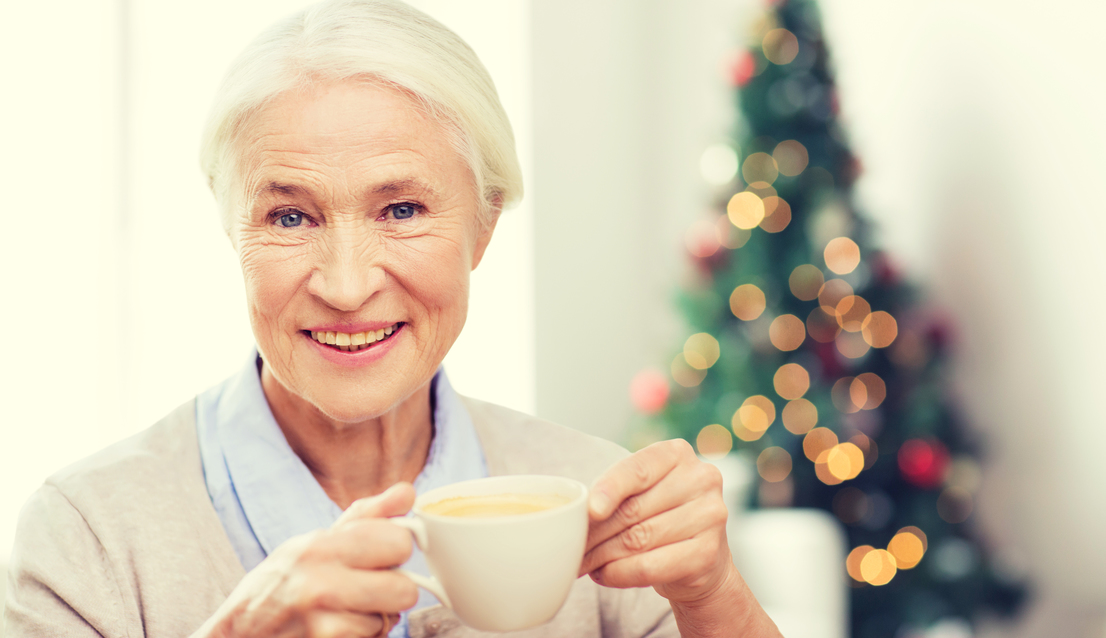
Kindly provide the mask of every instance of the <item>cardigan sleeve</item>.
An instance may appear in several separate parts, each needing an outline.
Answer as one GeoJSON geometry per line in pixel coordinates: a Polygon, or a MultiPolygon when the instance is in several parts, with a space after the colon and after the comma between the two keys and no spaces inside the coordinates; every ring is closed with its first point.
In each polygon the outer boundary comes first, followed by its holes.
{"type": "Polygon", "coordinates": [[[679,638],[680,634],[670,605],[666,599],[657,594],[653,588],[615,589],[599,587],[601,630],[603,638],[679,638]]]}
{"type": "Polygon", "coordinates": [[[47,484],[34,493],[21,512],[9,569],[7,603],[5,608],[6,638],[61,636],[74,637],[121,637],[127,635],[120,589],[100,542],[82,515],[56,487],[47,484]]]}

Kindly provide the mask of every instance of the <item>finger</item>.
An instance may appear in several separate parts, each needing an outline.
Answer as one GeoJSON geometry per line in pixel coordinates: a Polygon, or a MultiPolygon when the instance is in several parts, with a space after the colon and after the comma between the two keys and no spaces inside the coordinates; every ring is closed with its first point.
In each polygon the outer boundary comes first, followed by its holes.
{"type": "Polygon", "coordinates": [[[408,531],[383,518],[369,518],[348,521],[342,525],[320,531],[301,555],[301,560],[321,563],[336,562],[350,568],[363,569],[385,569],[401,565],[409,559],[413,550],[412,538],[408,531]]]}
{"type": "Polygon", "coordinates": [[[719,564],[725,553],[720,551],[718,540],[714,534],[708,532],[687,540],[662,546],[645,553],[630,556],[610,562],[590,574],[594,581],[606,587],[625,588],[660,586],[696,578],[712,573],[714,569],[724,567],[719,564]]]}
{"type": "Polygon", "coordinates": [[[682,465],[675,468],[658,483],[648,490],[625,499],[609,517],[600,521],[593,521],[589,526],[589,532],[586,547],[586,552],[640,522],[694,500],[710,488],[709,481],[699,480],[699,469],[682,465]]]}
{"type": "Polygon", "coordinates": [[[310,614],[307,621],[308,637],[313,638],[371,638],[384,635],[383,632],[390,627],[389,620],[376,613],[366,615],[346,612],[321,611],[310,614]]]}
{"type": "Polygon", "coordinates": [[[380,494],[355,501],[345,510],[332,527],[340,526],[352,521],[367,518],[383,518],[403,515],[407,513],[413,505],[415,497],[415,491],[411,483],[401,482],[393,485],[380,494]]]}
{"type": "Polygon", "coordinates": [[[613,561],[692,538],[710,529],[724,527],[727,516],[726,508],[720,499],[705,498],[683,505],[637,523],[599,544],[584,555],[579,574],[589,573],[613,561]]]}
{"type": "Polygon", "coordinates": [[[685,440],[672,440],[655,443],[621,460],[605,472],[592,486],[589,497],[589,514],[592,520],[603,520],[609,517],[626,498],[645,491],[655,484],[682,461],[688,458],[695,460],[694,452],[685,440]]]}
{"type": "Polygon", "coordinates": [[[395,614],[413,607],[418,600],[418,589],[410,579],[392,570],[352,570],[331,566],[317,571],[299,593],[301,604],[308,608],[365,615],[374,613],[395,614]]]}

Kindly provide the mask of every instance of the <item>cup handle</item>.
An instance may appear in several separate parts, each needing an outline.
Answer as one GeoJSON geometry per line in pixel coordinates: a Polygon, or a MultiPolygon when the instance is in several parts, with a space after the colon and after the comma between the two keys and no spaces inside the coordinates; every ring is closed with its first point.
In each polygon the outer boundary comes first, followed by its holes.
{"type": "MultiPolygon", "coordinates": [[[[440,582],[435,577],[428,577],[402,569],[396,568],[395,571],[407,577],[417,585],[429,591],[436,596],[445,607],[452,609],[452,604],[440,582]]],[[[429,545],[425,527],[420,519],[409,517],[393,517],[388,520],[397,525],[409,531],[420,550],[427,553],[429,545]]]]}

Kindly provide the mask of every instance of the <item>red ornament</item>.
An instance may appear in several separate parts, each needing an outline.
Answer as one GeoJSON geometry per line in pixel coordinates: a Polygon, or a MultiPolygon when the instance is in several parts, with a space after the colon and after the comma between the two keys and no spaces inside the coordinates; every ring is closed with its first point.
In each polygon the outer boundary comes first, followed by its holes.
{"type": "Polygon", "coordinates": [[[935,489],[943,483],[949,466],[950,457],[946,447],[937,439],[910,439],[903,443],[898,452],[898,465],[905,480],[914,486],[924,489],[935,489]]]}
{"type": "Polygon", "coordinates": [[[640,371],[632,380],[630,386],[630,396],[634,408],[643,414],[650,415],[660,412],[666,405],[669,395],[669,387],[667,377],[657,369],[650,368],[640,371]]]}
{"type": "Polygon", "coordinates": [[[730,77],[733,84],[739,87],[744,87],[756,73],[756,61],[752,53],[748,51],[743,51],[734,58],[730,71],[730,77]]]}

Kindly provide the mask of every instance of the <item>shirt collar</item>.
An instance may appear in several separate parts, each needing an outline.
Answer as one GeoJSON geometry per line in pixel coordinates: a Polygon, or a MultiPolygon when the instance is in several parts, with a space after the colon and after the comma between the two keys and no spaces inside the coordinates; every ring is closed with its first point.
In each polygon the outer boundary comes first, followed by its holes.
{"type": "MultiPolygon", "coordinates": [[[[228,380],[216,412],[218,434],[230,479],[249,525],[266,555],[289,538],[317,529],[330,527],[342,511],[328,496],[303,462],[292,450],[275,420],[261,386],[258,367],[255,358],[235,376],[228,380]]],[[[440,486],[487,475],[486,461],[470,416],[449,382],[443,369],[439,368],[432,381],[431,391],[435,431],[424,467],[413,483],[418,494],[440,486]]]]}

